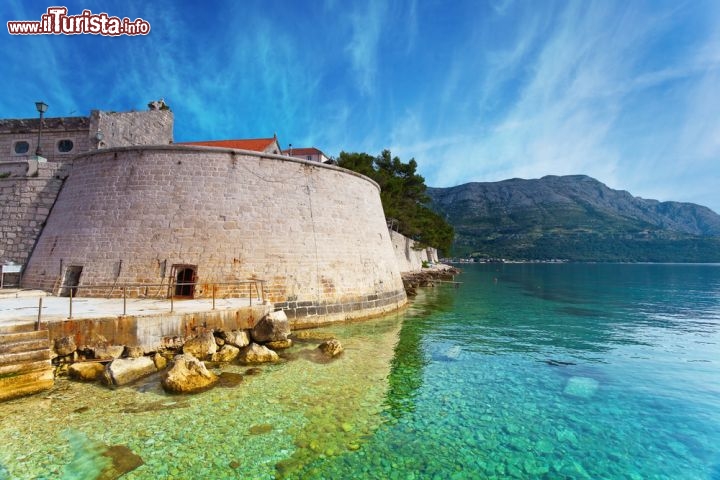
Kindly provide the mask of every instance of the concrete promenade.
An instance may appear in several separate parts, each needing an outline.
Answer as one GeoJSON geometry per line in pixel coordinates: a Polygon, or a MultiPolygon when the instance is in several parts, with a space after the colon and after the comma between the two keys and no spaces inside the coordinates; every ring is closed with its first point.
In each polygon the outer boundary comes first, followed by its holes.
{"type": "MultiPolygon", "coordinates": [[[[2,289],[0,293],[0,326],[34,323],[38,318],[38,310],[40,299],[42,299],[41,322],[46,323],[68,320],[70,312],[70,299],[66,297],[57,297],[38,290],[2,289]]],[[[123,298],[114,298],[110,299],[77,297],[72,299],[72,320],[119,317],[124,314],[123,298]]],[[[137,317],[171,314],[171,301],[167,299],[154,299],[128,298],[125,307],[125,315],[137,317]]],[[[212,298],[186,300],[173,300],[172,305],[173,313],[178,314],[204,313],[213,311],[212,298]]],[[[215,299],[215,311],[235,310],[251,306],[249,298],[215,299]]],[[[262,304],[259,299],[252,299],[253,306],[262,304]]]]}

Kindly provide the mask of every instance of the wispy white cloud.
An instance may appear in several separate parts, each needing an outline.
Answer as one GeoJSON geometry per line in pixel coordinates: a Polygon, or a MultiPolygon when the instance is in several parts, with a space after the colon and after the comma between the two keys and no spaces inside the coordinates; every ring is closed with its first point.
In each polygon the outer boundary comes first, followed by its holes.
{"type": "Polygon", "coordinates": [[[363,94],[371,94],[374,90],[378,64],[378,48],[383,29],[388,4],[382,0],[371,0],[363,5],[356,5],[356,9],[350,13],[349,18],[351,30],[351,36],[346,48],[354,71],[357,78],[357,84],[363,94]]]}
{"type": "MultiPolygon", "coordinates": [[[[452,138],[456,143],[445,142],[452,137],[446,131],[436,134],[421,127],[415,128],[428,145],[446,145],[424,157],[422,148],[407,148],[420,162],[432,185],[447,186],[472,180],[483,181],[515,177],[535,178],[543,175],[584,173],[594,176],[616,188],[627,189],[641,195],[665,194],[664,199],[678,198],[678,190],[699,192],[704,181],[689,173],[681,177],[695,182],[681,187],[661,173],[674,169],[667,162],[680,162],[684,171],[706,172],[709,178],[720,178],[717,163],[720,131],[717,55],[719,51],[716,34],[679,39],[690,45],[666,62],[660,44],[664,41],[671,45],[676,12],[648,11],[637,4],[624,7],[608,2],[577,2],[565,5],[560,15],[552,13],[552,24],[547,23],[546,11],[524,11],[527,16],[517,20],[533,27],[519,30],[514,37],[510,48],[497,49],[485,55],[491,73],[484,75],[483,92],[466,92],[466,101],[471,102],[474,94],[485,105],[498,95],[511,94],[493,107],[494,118],[464,118],[466,122],[452,138]],[[664,102],[674,102],[667,106],[678,121],[674,124],[661,122],[652,115],[664,102]],[[514,96],[506,83],[514,81],[517,90],[514,96]],[[627,135],[634,128],[638,137],[627,135]]],[[[461,101],[456,92],[467,70],[450,68],[446,85],[439,98],[448,105],[461,101]]],[[[717,208],[720,197],[711,202],[717,208]]],[[[406,145],[414,146],[409,137],[406,145]]]]}

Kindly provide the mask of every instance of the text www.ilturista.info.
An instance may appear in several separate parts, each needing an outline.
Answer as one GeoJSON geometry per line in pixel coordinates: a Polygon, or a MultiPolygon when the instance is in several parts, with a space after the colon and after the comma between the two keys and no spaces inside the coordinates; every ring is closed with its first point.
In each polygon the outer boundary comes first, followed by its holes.
{"type": "Polygon", "coordinates": [[[8,34],[15,35],[36,35],[59,34],[71,35],[78,34],[90,34],[110,36],[131,35],[147,35],[151,28],[150,23],[139,17],[132,21],[128,18],[121,18],[114,16],[110,16],[106,13],[93,14],[90,10],[84,9],[80,15],[67,15],[67,7],[49,7],[46,13],[42,15],[40,21],[7,21],[8,34]]]}

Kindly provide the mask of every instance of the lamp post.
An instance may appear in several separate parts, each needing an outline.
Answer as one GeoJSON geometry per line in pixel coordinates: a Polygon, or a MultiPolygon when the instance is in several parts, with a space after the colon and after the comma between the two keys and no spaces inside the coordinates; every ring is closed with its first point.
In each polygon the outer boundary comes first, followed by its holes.
{"type": "Polygon", "coordinates": [[[36,156],[42,156],[42,152],[40,144],[41,140],[43,114],[47,111],[48,107],[46,103],[39,101],[40,102],[35,102],[36,108],[39,113],[40,117],[39,126],[37,147],[35,153],[36,156]]]}

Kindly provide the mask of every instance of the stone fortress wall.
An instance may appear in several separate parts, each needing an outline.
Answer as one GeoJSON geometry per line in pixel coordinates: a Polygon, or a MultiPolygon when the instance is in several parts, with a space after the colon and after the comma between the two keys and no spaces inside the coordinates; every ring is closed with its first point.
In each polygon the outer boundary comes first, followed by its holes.
{"type": "MultiPolygon", "coordinates": [[[[61,163],[44,163],[30,162],[32,169],[28,172],[26,163],[0,164],[0,265],[10,264],[25,265],[61,188],[67,173],[67,167],[61,163]],[[14,170],[18,166],[23,166],[21,170],[14,170]]],[[[19,275],[9,274],[4,280],[9,284],[16,285],[19,281],[19,275]]]]}
{"type": "MultiPolygon", "coordinates": [[[[91,151],[107,148],[141,145],[167,145],[173,142],[173,113],[169,110],[154,110],[138,112],[105,112],[98,110],[92,110],[89,117],[68,117],[44,118],[40,143],[43,160],[51,162],[71,162],[75,156],[91,151]]],[[[0,119],[0,165],[11,162],[22,163],[34,158],[38,142],[39,119],[0,119]]]]}
{"type": "MultiPolygon", "coordinates": [[[[111,147],[132,145],[167,144],[172,143],[173,115],[169,110],[155,110],[140,112],[104,112],[94,109],[88,117],[68,117],[44,118],[40,144],[42,157],[35,156],[38,139],[39,119],[0,119],[0,265],[16,264],[25,265],[65,179],[71,170],[74,158],[79,154],[111,147]]],[[[9,278],[8,284],[17,284],[17,279],[9,278]]]]}
{"type": "Polygon", "coordinates": [[[283,309],[296,326],[375,315],[399,308],[407,301],[399,272],[420,270],[424,261],[438,261],[435,249],[416,249],[412,240],[387,229],[376,183],[364,177],[340,168],[278,155],[236,150],[172,145],[173,114],[159,103],[146,112],[105,112],[93,110],[89,117],[44,118],[41,140],[43,157],[36,157],[38,119],[0,120],[0,264],[22,265],[22,286],[61,293],[60,284],[70,283],[70,272],[80,287],[79,296],[119,296],[121,288],[93,288],[89,286],[141,283],[166,285],[130,291],[130,295],[163,296],[173,293],[169,285],[181,270],[191,270],[197,285],[190,296],[201,297],[231,295],[249,287],[221,284],[256,279],[265,281],[265,293],[276,309],[283,309]]]}
{"type": "Polygon", "coordinates": [[[408,272],[420,270],[425,262],[430,263],[435,263],[439,262],[437,250],[431,247],[422,248],[417,246],[415,241],[395,231],[390,230],[391,240],[398,267],[401,272],[408,272]]]}
{"type": "MultiPolygon", "coordinates": [[[[53,290],[63,278],[63,269],[81,269],[79,285],[168,282],[179,268],[191,267],[199,284],[193,296],[209,296],[212,283],[264,279],[266,293],[277,309],[284,309],[295,325],[362,317],[397,309],[407,301],[394,248],[381,205],[378,185],[365,177],[340,168],[277,155],[204,147],[174,146],[148,146],[102,150],[75,157],[71,174],[67,179],[23,275],[23,287],[53,290]]],[[[80,295],[106,295],[107,291],[85,292],[80,295]]],[[[221,284],[216,295],[227,294],[224,288],[221,284]]]]}

